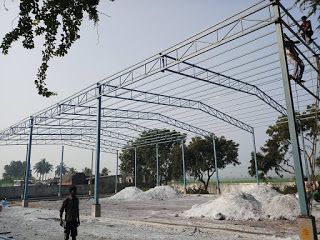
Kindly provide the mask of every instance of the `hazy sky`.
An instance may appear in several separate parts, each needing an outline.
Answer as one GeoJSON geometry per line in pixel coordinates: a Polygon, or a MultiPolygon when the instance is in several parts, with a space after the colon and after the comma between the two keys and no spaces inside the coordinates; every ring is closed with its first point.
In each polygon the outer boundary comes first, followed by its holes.
{"type": "MultiPolygon", "coordinates": [[[[112,3],[105,0],[100,3],[100,10],[111,17],[102,15],[98,27],[85,20],[81,30],[81,39],[76,42],[66,57],[51,61],[48,73],[47,83],[50,89],[58,92],[58,96],[47,99],[37,95],[33,82],[41,59],[42,40],[38,40],[36,49],[30,51],[22,48],[20,43],[15,43],[7,56],[0,55],[1,82],[0,95],[0,108],[1,112],[0,129],[3,129],[36,112],[55,103],[111,74],[130,66],[179,42],[237,12],[257,2],[252,0],[173,0],[118,0],[112,3]]],[[[65,147],[65,161],[68,166],[74,166],[77,170],[81,170],[86,166],[90,167],[91,151],[65,147]]],[[[18,1],[6,1],[6,7],[10,10],[6,11],[1,4],[0,11],[0,38],[16,24],[17,6],[18,1]]],[[[32,165],[43,157],[55,165],[59,164],[60,158],[60,146],[34,146],[32,152],[32,165]]],[[[20,146],[0,146],[0,174],[2,175],[4,165],[13,160],[25,160],[26,147],[20,146]]],[[[244,163],[236,169],[230,168],[222,172],[225,176],[232,176],[247,175],[247,155],[251,150],[241,148],[246,155],[240,153],[240,160],[244,163]]],[[[106,166],[114,172],[115,156],[102,153],[102,167],[106,166]]],[[[257,140],[258,149],[265,141],[264,128],[257,140]]],[[[241,135],[236,140],[241,142],[241,135]]]]}

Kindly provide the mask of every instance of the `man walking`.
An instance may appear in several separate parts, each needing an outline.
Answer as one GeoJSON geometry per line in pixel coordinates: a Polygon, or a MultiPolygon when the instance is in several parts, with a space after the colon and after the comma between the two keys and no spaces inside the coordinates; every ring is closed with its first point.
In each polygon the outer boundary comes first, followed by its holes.
{"type": "Polygon", "coordinates": [[[77,229],[80,225],[79,212],[79,200],[76,196],[77,188],[75,187],[70,187],[69,191],[70,195],[63,201],[60,211],[60,225],[64,227],[65,238],[63,239],[67,240],[69,239],[69,235],[71,234],[72,240],[76,240],[77,233],[77,229]],[[63,221],[63,214],[65,211],[65,221],[63,221]]]}

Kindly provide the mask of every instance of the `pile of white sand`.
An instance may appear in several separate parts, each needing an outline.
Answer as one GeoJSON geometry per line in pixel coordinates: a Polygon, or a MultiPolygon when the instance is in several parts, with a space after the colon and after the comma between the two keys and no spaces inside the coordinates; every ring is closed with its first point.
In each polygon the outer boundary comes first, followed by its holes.
{"type": "Polygon", "coordinates": [[[148,191],[142,193],[137,196],[137,199],[142,200],[158,200],[175,199],[180,197],[180,194],[176,190],[169,186],[157,186],[157,187],[149,189],[148,191]]]}
{"type": "Polygon", "coordinates": [[[152,188],[145,192],[144,192],[138,188],[134,187],[128,187],[122,190],[110,198],[112,200],[134,201],[151,200],[158,200],[175,199],[180,197],[180,195],[176,190],[169,186],[157,186],[159,187],[152,188]]]}
{"type": "Polygon", "coordinates": [[[294,220],[299,214],[300,209],[298,201],[294,195],[278,195],[273,198],[269,204],[265,206],[264,213],[265,214],[267,218],[274,219],[283,219],[294,220]]]}
{"type": "Polygon", "coordinates": [[[195,205],[189,210],[184,212],[182,216],[189,217],[202,217],[216,219],[239,220],[248,220],[250,219],[257,220],[261,219],[260,204],[251,194],[245,193],[227,193],[216,199],[200,205],[195,205]]]}
{"type": "Polygon", "coordinates": [[[257,186],[246,192],[236,192],[224,194],[216,199],[200,205],[195,205],[189,210],[185,211],[182,215],[186,217],[202,217],[221,220],[225,219],[230,220],[248,220],[271,219],[286,219],[291,220],[296,218],[299,214],[299,207],[298,200],[292,195],[283,195],[278,193],[269,187],[267,186],[257,186]]]}
{"type": "Polygon", "coordinates": [[[131,200],[135,200],[139,194],[143,193],[143,191],[138,188],[134,187],[127,187],[122,190],[114,195],[115,196],[110,197],[110,199],[115,200],[125,200],[129,201],[131,200]]]}
{"type": "Polygon", "coordinates": [[[255,199],[261,203],[263,207],[269,203],[274,197],[280,195],[280,193],[279,193],[270,187],[266,185],[258,185],[260,186],[255,186],[249,190],[244,192],[251,194],[255,199]]]}

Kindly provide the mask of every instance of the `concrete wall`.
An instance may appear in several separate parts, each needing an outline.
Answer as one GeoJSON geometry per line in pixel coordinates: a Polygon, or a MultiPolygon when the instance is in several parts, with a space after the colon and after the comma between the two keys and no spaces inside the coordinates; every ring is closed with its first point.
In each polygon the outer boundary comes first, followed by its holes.
{"type": "MultiPolygon", "coordinates": [[[[41,197],[50,197],[57,196],[58,194],[58,186],[37,185],[37,186],[31,185],[33,186],[29,186],[28,194],[30,198],[41,197]]],[[[23,187],[17,186],[13,187],[0,187],[0,200],[5,198],[10,199],[20,199],[23,193],[23,187]]],[[[113,181],[101,181],[100,184],[100,193],[104,194],[113,193],[114,193],[115,189],[115,182],[113,181]]],[[[77,187],[77,191],[79,195],[84,195],[88,194],[89,190],[89,186],[87,185],[76,185],[77,187]]],[[[61,192],[63,196],[65,196],[69,194],[69,187],[71,186],[62,186],[61,192]]],[[[126,186],[123,184],[118,184],[118,192],[126,186]]],[[[93,185],[91,189],[94,189],[93,185]]]]}
{"type": "MultiPolygon", "coordinates": [[[[246,191],[251,189],[256,186],[256,183],[221,183],[220,186],[221,193],[236,192],[246,191]]],[[[272,183],[267,185],[272,186],[276,186],[282,189],[286,186],[292,186],[296,183],[292,182],[283,182],[279,183],[272,183]]],[[[216,188],[215,184],[210,184],[208,187],[208,191],[209,193],[216,194],[216,188]]],[[[183,192],[183,185],[179,184],[172,184],[173,188],[174,186],[178,191],[183,192]]],[[[202,184],[198,183],[193,183],[191,184],[187,184],[187,188],[191,188],[195,186],[196,187],[198,187],[202,184]]],[[[260,183],[261,185],[266,183],[260,183]]]]}

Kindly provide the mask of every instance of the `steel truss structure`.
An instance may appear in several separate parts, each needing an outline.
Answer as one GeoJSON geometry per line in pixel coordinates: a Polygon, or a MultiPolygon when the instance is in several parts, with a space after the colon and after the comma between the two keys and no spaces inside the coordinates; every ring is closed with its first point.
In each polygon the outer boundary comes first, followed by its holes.
{"type": "MultiPolygon", "coordinates": [[[[95,216],[99,216],[99,184],[100,152],[116,154],[118,171],[118,153],[123,148],[135,148],[135,184],[137,164],[136,154],[137,148],[148,145],[154,145],[157,165],[157,184],[159,185],[159,167],[158,150],[159,144],[166,142],[181,142],[181,157],[183,161],[184,185],[186,190],[186,164],[184,158],[184,142],[187,137],[197,136],[212,137],[213,162],[215,167],[219,162],[215,149],[216,135],[227,134],[236,138],[240,135],[234,133],[240,130],[252,136],[257,183],[259,183],[257,168],[255,133],[263,127],[275,121],[278,116],[288,116],[291,140],[293,144],[296,173],[302,215],[308,215],[305,199],[304,188],[301,181],[303,175],[295,126],[294,105],[304,107],[311,104],[314,97],[319,98],[314,90],[317,80],[314,75],[320,74],[317,66],[309,55],[319,55],[320,48],[314,41],[310,46],[291,29],[299,24],[288,10],[277,0],[260,2],[245,10],[135,65],[102,80],[60,102],[37,113],[0,132],[0,145],[27,145],[27,173],[30,166],[32,145],[63,145],[80,148],[95,150],[95,174],[96,178],[94,196],[95,216]],[[305,74],[310,79],[305,85],[299,84],[300,89],[293,96],[290,88],[295,84],[288,79],[289,68],[284,54],[283,37],[284,32],[291,38],[300,40],[301,44],[297,49],[307,64],[305,74]],[[152,132],[154,136],[141,139],[139,135],[146,132],[152,132]],[[164,128],[177,131],[165,133],[160,132],[164,128]],[[300,102],[294,103],[292,99],[299,96],[300,102]]],[[[216,167],[216,186],[219,192],[219,175],[216,167]]],[[[23,200],[27,202],[28,184],[26,185],[23,200]]],[[[27,183],[29,174],[25,174],[27,183]]]]}

